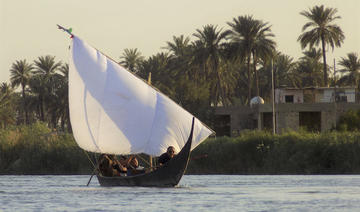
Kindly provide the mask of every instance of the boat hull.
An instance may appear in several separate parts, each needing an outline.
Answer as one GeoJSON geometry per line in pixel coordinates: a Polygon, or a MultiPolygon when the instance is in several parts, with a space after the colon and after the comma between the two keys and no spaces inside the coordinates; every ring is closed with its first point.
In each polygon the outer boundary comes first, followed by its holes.
{"type": "Polygon", "coordinates": [[[154,187],[173,187],[177,185],[181,179],[187,167],[189,160],[191,148],[192,139],[193,135],[194,119],[193,120],[191,131],[188,139],[185,145],[179,153],[173,158],[164,165],[148,173],[141,174],[132,176],[127,176],[107,177],[103,176],[98,173],[97,176],[99,182],[101,186],[131,186],[154,187]]]}

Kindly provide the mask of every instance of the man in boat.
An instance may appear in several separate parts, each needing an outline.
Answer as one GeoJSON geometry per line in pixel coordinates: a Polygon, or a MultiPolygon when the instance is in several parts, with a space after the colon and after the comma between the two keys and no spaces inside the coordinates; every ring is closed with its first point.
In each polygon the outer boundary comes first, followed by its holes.
{"type": "Polygon", "coordinates": [[[113,169],[117,170],[118,172],[116,176],[126,176],[127,171],[127,167],[125,166],[114,156],[112,159],[113,164],[112,165],[113,169]]]}
{"type": "Polygon", "coordinates": [[[115,176],[125,176],[127,172],[127,168],[120,163],[116,158],[114,155],[101,154],[99,158],[99,163],[98,161],[100,173],[104,176],[110,177],[115,176]]]}
{"type": "Polygon", "coordinates": [[[140,166],[138,161],[136,157],[133,155],[131,155],[127,160],[126,166],[127,168],[127,175],[129,176],[139,174],[145,173],[144,167],[140,166]]]}
{"type": "Polygon", "coordinates": [[[161,155],[160,156],[158,160],[159,165],[161,166],[168,162],[171,159],[175,156],[175,148],[173,146],[169,146],[167,149],[167,151],[161,155]]]}

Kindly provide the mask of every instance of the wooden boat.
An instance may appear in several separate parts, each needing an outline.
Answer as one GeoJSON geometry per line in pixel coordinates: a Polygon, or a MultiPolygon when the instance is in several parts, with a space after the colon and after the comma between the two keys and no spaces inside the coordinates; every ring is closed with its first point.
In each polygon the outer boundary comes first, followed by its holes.
{"type": "Polygon", "coordinates": [[[177,185],[182,177],[186,169],[189,160],[192,140],[193,134],[193,128],[194,120],[192,124],[192,129],[190,135],[186,144],[178,154],[168,162],[162,166],[153,171],[149,173],[140,174],[131,176],[107,177],[103,176],[99,173],[97,173],[97,177],[100,185],[105,186],[133,186],[156,187],[172,187],[177,185]]]}
{"type": "Polygon", "coordinates": [[[105,177],[98,172],[97,177],[101,186],[152,186],[165,187],[177,185],[186,169],[191,151],[208,137],[213,131],[187,111],[156,89],[134,74],[128,71],[117,63],[73,34],[71,30],[58,26],[70,34],[72,39],[70,51],[69,76],[69,104],[70,118],[74,137],[78,145],[83,149],[89,152],[122,155],[145,153],[151,156],[158,156],[165,152],[169,146],[173,146],[179,154],[163,166],[151,172],[132,176],[105,177]]]}

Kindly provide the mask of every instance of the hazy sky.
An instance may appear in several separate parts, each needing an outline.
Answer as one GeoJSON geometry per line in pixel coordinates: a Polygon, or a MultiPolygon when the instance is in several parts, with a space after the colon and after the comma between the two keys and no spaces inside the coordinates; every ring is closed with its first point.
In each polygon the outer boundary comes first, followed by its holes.
{"type": "Polygon", "coordinates": [[[11,64],[17,60],[24,59],[31,62],[39,56],[54,55],[57,60],[68,62],[68,56],[69,36],[57,29],[56,24],[73,28],[73,33],[84,39],[89,43],[117,61],[125,48],[137,48],[143,55],[147,57],[162,51],[167,41],[172,41],[172,37],[182,35],[189,36],[193,39],[192,34],[205,25],[212,24],[224,29],[229,29],[227,22],[231,22],[233,18],[243,15],[251,15],[270,24],[277,43],[278,50],[297,59],[302,56],[302,51],[297,40],[302,27],[307,20],[298,13],[313,6],[323,4],[328,7],[338,8],[338,13],[342,18],[336,22],[344,31],[346,38],[342,47],[328,52],[328,63],[333,64],[333,58],[339,59],[345,57],[347,53],[354,52],[360,53],[360,0],[233,0],[183,0],[179,1],[167,0],[138,0],[134,1],[124,0],[19,0],[0,0],[0,83],[5,81],[9,82],[11,64]]]}

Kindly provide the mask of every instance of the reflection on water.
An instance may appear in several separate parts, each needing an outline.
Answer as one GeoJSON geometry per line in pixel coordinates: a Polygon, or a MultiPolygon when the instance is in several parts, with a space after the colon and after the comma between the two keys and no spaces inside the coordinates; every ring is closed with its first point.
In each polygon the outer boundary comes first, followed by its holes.
{"type": "Polygon", "coordinates": [[[0,176],[0,211],[136,211],[310,211],[355,211],[360,210],[360,175],[339,175],[317,176],[305,175],[281,176],[221,175],[209,175],[193,176],[185,175],[180,182],[179,186],[174,188],[108,187],[100,187],[95,177],[89,186],[85,186],[90,176],[0,176]]]}

